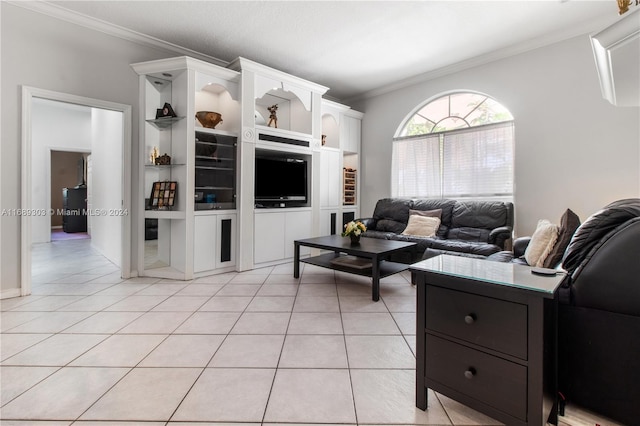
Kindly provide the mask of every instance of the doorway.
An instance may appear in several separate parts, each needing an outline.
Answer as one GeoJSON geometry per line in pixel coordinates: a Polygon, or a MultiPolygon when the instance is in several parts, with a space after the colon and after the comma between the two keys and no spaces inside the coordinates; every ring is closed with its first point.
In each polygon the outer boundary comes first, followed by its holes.
{"type": "Polygon", "coordinates": [[[92,228],[92,247],[119,267],[122,278],[129,278],[131,268],[131,179],[131,106],[29,87],[23,87],[22,140],[22,177],[21,184],[22,206],[25,211],[42,212],[42,215],[23,215],[21,219],[21,296],[31,294],[31,283],[32,261],[31,250],[33,242],[50,241],[51,215],[57,213],[51,209],[51,151],[67,150],[92,153],[93,160],[91,168],[92,190],[91,209],[85,209],[92,228]]]}
{"type": "Polygon", "coordinates": [[[88,162],[90,157],[90,152],[67,151],[51,150],[50,172],[50,210],[51,214],[50,227],[50,241],[64,241],[91,238],[90,223],[91,216],[87,213],[92,212],[90,199],[91,191],[88,162]]]}

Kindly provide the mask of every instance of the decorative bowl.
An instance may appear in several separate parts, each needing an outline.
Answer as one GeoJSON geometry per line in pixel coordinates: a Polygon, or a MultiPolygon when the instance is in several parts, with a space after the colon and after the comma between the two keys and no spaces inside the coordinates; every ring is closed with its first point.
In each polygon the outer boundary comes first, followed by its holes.
{"type": "Polygon", "coordinates": [[[204,128],[210,128],[214,129],[216,125],[223,121],[221,114],[217,112],[207,111],[198,111],[196,114],[196,118],[204,128]]]}

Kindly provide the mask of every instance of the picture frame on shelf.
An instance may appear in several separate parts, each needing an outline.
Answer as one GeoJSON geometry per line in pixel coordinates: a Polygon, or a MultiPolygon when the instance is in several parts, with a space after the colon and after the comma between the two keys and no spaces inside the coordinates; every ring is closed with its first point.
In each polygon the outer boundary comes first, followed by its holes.
{"type": "Polygon", "coordinates": [[[177,193],[177,182],[173,181],[159,181],[154,183],[153,181],[151,193],[149,200],[149,208],[153,210],[170,210],[175,204],[177,193]]]}

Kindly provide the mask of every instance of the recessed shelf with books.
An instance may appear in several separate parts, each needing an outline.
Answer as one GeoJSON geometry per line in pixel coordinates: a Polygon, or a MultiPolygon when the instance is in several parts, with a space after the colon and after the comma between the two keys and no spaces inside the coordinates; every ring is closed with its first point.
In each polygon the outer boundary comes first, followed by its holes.
{"type": "Polygon", "coordinates": [[[355,169],[344,168],[343,179],[344,190],[343,205],[356,205],[356,177],[357,173],[355,169]]]}

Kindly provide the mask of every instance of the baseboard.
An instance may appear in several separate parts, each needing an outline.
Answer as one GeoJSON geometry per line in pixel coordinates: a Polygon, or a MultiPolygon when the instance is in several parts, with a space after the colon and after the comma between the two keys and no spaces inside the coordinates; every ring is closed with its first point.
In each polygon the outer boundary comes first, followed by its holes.
{"type": "Polygon", "coordinates": [[[6,299],[10,298],[19,297],[21,296],[21,289],[19,288],[13,288],[15,289],[11,289],[5,290],[0,292],[0,299],[6,299]]]}

